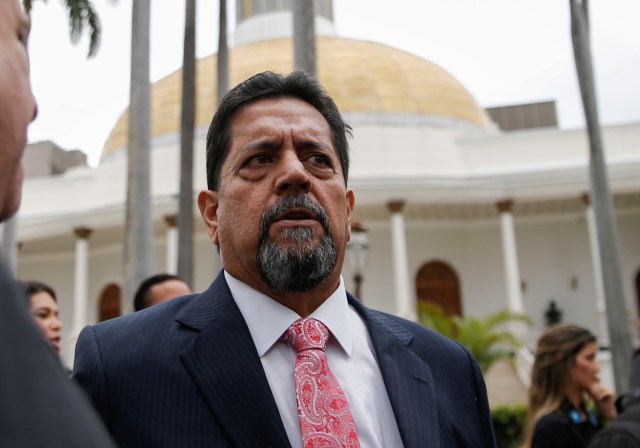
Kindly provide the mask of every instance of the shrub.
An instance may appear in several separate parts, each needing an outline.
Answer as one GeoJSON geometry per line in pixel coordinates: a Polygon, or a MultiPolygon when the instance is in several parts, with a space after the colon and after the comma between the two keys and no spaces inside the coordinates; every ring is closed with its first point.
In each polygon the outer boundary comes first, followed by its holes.
{"type": "Polygon", "coordinates": [[[516,404],[512,405],[503,405],[497,406],[491,410],[492,420],[497,442],[498,448],[516,448],[521,446],[525,423],[526,409],[526,404],[516,404]]]}

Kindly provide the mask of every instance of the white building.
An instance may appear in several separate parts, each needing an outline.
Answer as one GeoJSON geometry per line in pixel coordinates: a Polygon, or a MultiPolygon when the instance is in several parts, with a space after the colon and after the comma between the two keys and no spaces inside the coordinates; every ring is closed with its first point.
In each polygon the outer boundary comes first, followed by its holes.
{"type": "MultiPolygon", "coordinates": [[[[545,326],[544,315],[552,299],[563,312],[563,319],[592,328],[604,342],[604,303],[594,240],[592,210],[585,198],[588,191],[588,142],[585,130],[561,130],[553,126],[502,132],[458,81],[434,63],[385,45],[336,37],[329,8],[324,4],[323,15],[316,17],[318,76],[354,130],[351,145],[352,165],[349,184],[356,192],[355,216],[368,230],[369,251],[362,287],[362,299],[371,307],[413,318],[416,300],[432,300],[464,315],[484,316],[502,309],[523,310],[536,322],[528,337],[531,346],[545,326]]],[[[18,277],[49,282],[58,293],[62,319],[66,329],[63,353],[70,363],[76,335],[83,325],[133,309],[131,298],[121,297],[126,166],[126,112],[114,127],[97,168],[78,167],[63,174],[27,180],[18,220],[18,277]]],[[[179,70],[154,84],[152,106],[152,183],[156,271],[175,270],[181,76],[179,70]]],[[[615,206],[625,296],[630,322],[637,317],[640,298],[640,123],[603,128],[610,186],[615,206]]],[[[261,70],[292,71],[291,17],[289,13],[242,9],[252,2],[238,2],[239,23],[230,57],[232,86],[261,70]]],[[[198,61],[195,175],[194,192],[206,188],[204,145],[206,131],[214,111],[216,55],[198,61]]],[[[195,241],[195,290],[205,290],[220,268],[216,253],[197,214],[195,241]]],[[[349,289],[354,289],[352,268],[346,264],[343,273],[349,289]]]]}

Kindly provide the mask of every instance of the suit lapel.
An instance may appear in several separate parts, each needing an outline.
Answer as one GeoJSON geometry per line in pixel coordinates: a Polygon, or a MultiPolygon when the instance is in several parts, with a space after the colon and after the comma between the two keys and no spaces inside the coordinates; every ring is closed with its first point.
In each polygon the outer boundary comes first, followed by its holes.
{"type": "Polygon", "coordinates": [[[276,446],[290,446],[282,421],[248,328],[228,289],[222,271],[209,289],[200,295],[177,317],[177,321],[200,332],[191,344],[186,347],[181,354],[181,359],[209,405],[235,445],[241,447],[276,446]]]}
{"type": "Polygon", "coordinates": [[[438,415],[435,389],[430,367],[409,348],[414,336],[381,313],[375,313],[363,306],[360,302],[349,295],[349,303],[361,314],[368,328],[403,443],[405,448],[433,447],[439,445],[438,415]]]}

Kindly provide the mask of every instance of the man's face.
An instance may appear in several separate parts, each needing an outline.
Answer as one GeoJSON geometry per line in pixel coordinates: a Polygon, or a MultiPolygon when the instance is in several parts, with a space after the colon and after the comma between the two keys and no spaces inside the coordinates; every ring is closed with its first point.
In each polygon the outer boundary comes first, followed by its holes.
{"type": "Polygon", "coordinates": [[[177,279],[170,279],[153,285],[149,290],[146,296],[146,300],[145,307],[150,307],[169,300],[193,293],[189,287],[184,281],[177,279]]]}
{"type": "Polygon", "coordinates": [[[20,204],[23,173],[21,160],[26,142],[28,124],[35,118],[36,106],[31,90],[29,78],[29,62],[26,47],[26,41],[29,29],[28,21],[21,9],[17,0],[0,0],[0,221],[5,220],[15,213],[20,204]]]}
{"type": "Polygon", "coordinates": [[[354,193],[346,188],[339,158],[333,144],[331,128],[319,111],[304,101],[292,98],[258,100],[238,110],[231,121],[231,141],[227,157],[222,166],[220,187],[217,192],[207,191],[201,193],[198,202],[213,242],[220,246],[224,267],[231,275],[270,295],[303,293],[313,290],[331,293],[338,285],[346,244],[349,238],[350,218],[354,203],[354,193]]]}

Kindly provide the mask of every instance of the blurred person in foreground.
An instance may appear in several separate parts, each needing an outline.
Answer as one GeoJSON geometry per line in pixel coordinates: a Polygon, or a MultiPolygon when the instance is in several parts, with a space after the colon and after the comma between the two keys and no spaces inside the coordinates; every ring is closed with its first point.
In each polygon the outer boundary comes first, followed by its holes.
{"type": "Polygon", "coordinates": [[[616,405],[619,415],[591,440],[588,448],[640,448],[640,350],[637,350],[634,355],[630,376],[630,385],[629,390],[616,399],[616,405]]]}
{"type": "Polygon", "coordinates": [[[207,190],[199,192],[198,205],[212,243],[219,247],[223,269],[204,293],[174,299],[145,310],[82,329],[76,349],[74,375],[86,389],[120,447],[340,447],[494,447],[495,443],[483,377],[473,357],[462,346],[414,322],[372,310],[347,293],[341,274],[355,200],[353,191],[347,187],[349,161],[347,136],[350,132],[331,97],[315,79],[301,71],[285,75],[266,72],[251,77],[227,93],[214,116],[207,139],[207,190]]]}
{"type": "Polygon", "coordinates": [[[616,413],[614,392],[600,383],[598,375],[600,368],[596,359],[598,349],[595,336],[587,329],[571,324],[563,324],[550,327],[542,334],[537,343],[530,387],[525,436],[525,448],[579,448],[586,447],[590,439],[603,428],[603,421],[615,417],[616,413]],[[588,407],[588,401],[593,401],[596,413],[588,407]]]}
{"type": "Polygon", "coordinates": [[[149,277],[142,282],[138,288],[134,296],[134,311],[138,311],[181,296],[187,295],[192,293],[191,289],[183,279],[176,275],[165,273],[161,273],[149,277]]]}
{"type": "MultiPolygon", "coordinates": [[[[103,426],[83,394],[68,379],[55,354],[36,326],[28,311],[23,291],[5,266],[0,263],[0,447],[109,447],[113,445],[103,426]]],[[[23,173],[21,158],[26,144],[28,124],[36,117],[36,105],[29,82],[29,62],[26,45],[29,29],[29,22],[17,0],[0,0],[0,221],[4,222],[15,214],[20,204],[23,173]]]]}

